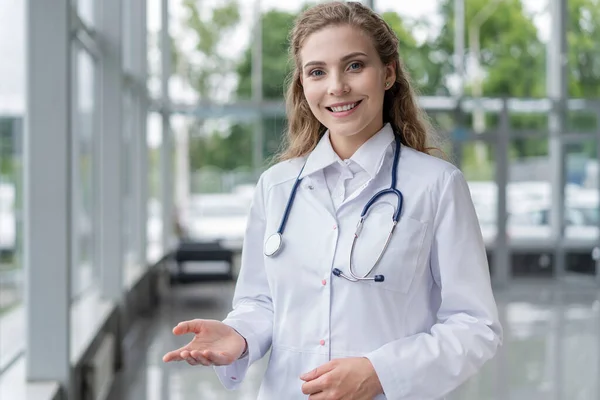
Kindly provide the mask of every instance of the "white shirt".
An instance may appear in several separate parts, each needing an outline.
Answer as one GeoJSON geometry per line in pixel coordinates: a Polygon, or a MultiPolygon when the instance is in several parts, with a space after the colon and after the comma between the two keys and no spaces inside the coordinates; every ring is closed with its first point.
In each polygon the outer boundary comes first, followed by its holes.
{"type": "Polygon", "coordinates": [[[332,160],[332,164],[324,168],[323,171],[327,185],[335,210],[337,210],[344,200],[368,181],[370,177],[366,170],[361,167],[360,162],[365,160],[361,155],[368,151],[368,146],[361,147],[350,159],[342,160],[333,149],[331,145],[328,130],[322,139],[323,141],[324,152],[323,156],[332,160]]]}
{"type": "MultiPolygon", "coordinates": [[[[466,181],[460,171],[449,163],[402,145],[397,186],[404,198],[401,216],[389,246],[374,273],[385,275],[384,282],[350,282],[331,273],[335,267],[348,275],[348,261],[355,227],[364,206],[374,194],[390,185],[394,143],[392,128],[387,125],[352,155],[352,160],[363,170],[366,181],[355,188],[351,177],[344,189],[349,192],[336,206],[327,186],[324,171],[336,161],[327,133],[308,157],[281,162],[265,172],[259,180],[250,214],[243,248],[242,263],[233,301],[233,309],[224,321],[246,338],[250,354],[228,366],[214,368],[225,388],[235,389],[244,378],[248,367],[272,349],[259,394],[261,400],[306,399],[299,376],[333,359],[347,357],[367,357],[372,363],[385,392],[377,400],[440,399],[476,373],[493,355],[503,338],[492,291],[484,244],[466,181]],[[305,161],[302,177],[283,235],[284,247],[275,257],[264,256],[264,241],[278,229],[295,180],[305,161]]],[[[370,210],[353,256],[356,273],[362,275],[371,268],[388,235],[396,202],[394,196],[383,196],[370,210]]]]}

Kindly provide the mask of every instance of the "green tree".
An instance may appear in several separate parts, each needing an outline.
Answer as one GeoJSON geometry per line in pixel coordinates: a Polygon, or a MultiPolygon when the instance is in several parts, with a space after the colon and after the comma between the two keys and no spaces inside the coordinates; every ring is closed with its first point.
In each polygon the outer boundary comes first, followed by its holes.
{"type": "MultiPolygon", "coordinates": [[[[235,0],[225,0],[218,6],[214,8],[208,13],[200,12],[201,3],[194,0],[183,0],[186,18],[183,24],[193,36],[195,42],[194,47],[194,57],[188,54],[184,54],[178,46],[177,41],[173,40],[173,63],[175,67],[175,73],[185,79],[197,93],[201,101],[211,101],[220,90],[222,82],[235,72],[236,61],[223,51],[223,39],[231,35],[238,24],[240,19],[239,3],[235,0]]],[[[223,150],[234,149],[229,143],[226,148],[219,144],[227,140],[221,131],[206,132],[205,121],[197,120],[190,124],[190,151],[190,167],[192,171],[208,165],[224,168],[232,163],[224,162],[223,150]]],[[[231,133],[230,137],[238,136],[231,133]]]]}
{"type": "MultiPolygon", "coordinates": [[[[480,61],[487,74],[484,84],[484,95],[489,96],[540,97],[544,96],[545,54],[543,43],[539,40],[532,18],[525,13],[520,0],[504,0],[499,3],[495,11],[480,26],[479,33],[481,53],[480,61]]],[[[443,24],[441,31],[431,47],[436,51],[445,75],[453,71],[452,62],[454,43],[455,21],[453,0],[442,0],[440,8],[443,24]]],[[[475,17],[490,2],[487,0],[465,0],[465,44],[469,44],[469,24],[475,17]]],[[[468,75],[466,93],[469,93],[468,75]]]]}
{"type": "MultiPolygon", "coordinates": [[[[262,74],[263,78],[262,95],[265,100],[280,100],[284,97],[285,83],[291,69],[288,52],[289,42],[289,33],[292,28],[296,14],[277,10],[269,10],[262,15],[262,74]]],[[[272,158],[278,151],[281,145],[283,133],[285,129],[285,119],[274,117],[263,117],[263,129],[264,145],[263,152],[267,160],[272,158]]],[[[250,98],[252,94],[252,48],[251,44],[245,51],[237,70],[239,81],[237,92],[238,97],[250,98]]],[[[245,131],[248,142],[246,153],[250,151],[253,126],[249,125],[237,125],[236,128],[245,131]]]]}
{"type": "Polygon", "coordinates": [[[569,96],[593,99],[600,99],[600,0],[569,0],[568,5],[569,15],[567,41],[569,56],[569,96]]]}
{"type": "Polygon", "coordinates": [[[442,84],[444,76],[441,63],[432,62],[434,52],[431,41],[427,40],[420,44],[411,33],[426,24],[423,20],[415,20],[403,19],[400,15],[395,12],[388,11],[382,14],[383,19],[387,22],[398,37],[399,41],[399,49],[400,57],[405,66],[418,93],[422,95],[445,95],[449,94],[442,84]]]}
{"type": "MultiPolygon", "coordinates": [[[[200,62],[192,62],[189,56],[185,57],[179,49],[174,56],[176,68],[176,73],[184,77],[200,96],[200,98],[209,100],[219,89],[221,79],[233,71],[235,67],[235,61],[224,52],[219,50],[223,47],[223,39],[230,35],[236,27],[240,20],[239,3],[235,0],[224,0],[221,5],[212,9],[210,13],[201,13],[199,9],[201,3],[194,0],[184,0],[183,3],[187,16],[185,24],[189,30],[195,37],[195,56],[199,56],[200,62]]],[[[173,48],[177,49],[176,41],[173,48]]]]}

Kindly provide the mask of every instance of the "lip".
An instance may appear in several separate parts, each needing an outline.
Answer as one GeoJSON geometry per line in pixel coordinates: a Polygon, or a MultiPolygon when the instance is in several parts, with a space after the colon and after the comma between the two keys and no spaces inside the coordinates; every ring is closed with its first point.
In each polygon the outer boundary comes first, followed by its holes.
{"type": "Polygon", "coordinates": [[[330,114],[331,115],[336,118],[342,118],[346,117],[350,115],[358,109],[362,103],[362,100],[360,100],[353,102],[337,103],[326,107],[327,110],[330,114]],[[331,107],[337,107],[350,104],[355,104],[353,103],[358,103],[355,107],[347,111],[338,112],[334,112],[328,108],[331,107]]]}

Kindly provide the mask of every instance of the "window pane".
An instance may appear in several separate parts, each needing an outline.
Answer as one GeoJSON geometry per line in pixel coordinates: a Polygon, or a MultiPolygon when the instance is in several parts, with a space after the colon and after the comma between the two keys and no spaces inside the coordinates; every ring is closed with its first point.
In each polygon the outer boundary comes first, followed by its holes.
{"type": "Polygon", "coordinates": [[[160,149],[162,142],[162,122],[161,115],[157,113],[149,113],[147,120],[147,140],[148,162],[148,195],[147,226],[147,260],[150,264],[158,260],[162,255],[162,228],[163,224],[162,217],[161,188],[160,171],[160,149]]]}
{"type": "Polygon", "coordinates": [[[189,182],[180,181],[176,182],[176,204],[183,240],[206,241],[220,240],[224,245],[239,249],[243,239],[248,211],[259,171],[253,171],[252,164],[253,135],[256,127],[252,122],[238,121],[232,118],[197,120],[180,116],[173,116],[173,125],[176,141],[176,160],[189,156],[189,161],[182,162],[175,161],[176,165],[190,165],[189,182]],[[184,144],[189,141],[187,153],[184,144]]]}
{"type": "Polygon", "coordinates": [[[24,293],[24,285],[22,263],[22,182],[23,172],[22,167],[23,123],[25,115],[25,42],[24,38],[25,4],[20,1],[10,1],[0,7],[0,52],[3,56],[0,65],[0,371],[8,365],[23,348],[25,343],[25,320],[22,305],[24,293]]]}
{"type": "MultiPolygon", "coordinates": [[[[571,272],[593,275],[595,271],[595,260],[590,256],[598,241],[599,213],[599,190],[597,184],[598,169],[597,152],[597,142],[594,138],[577,143],[572,143],[565,146],[566,159],[565,214],[565,233],[567,249],[567,263],[566,268],[571,272]]],[[[595,279],[590,275],[589,280],[595,279]]]]}
{"type": "Polygon", "coordinates": [[[74,235],[72,281],[72,293],[75,297],[92,284],[93,279],[95,222],[95,204],[96,188],[94,176],[95,159],[94,154],[94,140],[96,133],[95,65],[93,60],[89,54],[77,48],[75,52],[77,77],[74,87],[74,95],[76,100],[74,104],[73,141],[73,220],[74,224],[73,229],[74,235]]]}
{"type": "MultiPolygon", "coordinates": [[[[137,225],[134,188],[135,184],[134,178],[135,170],[136,151],[134,140],[138,124],[134,117],[139,114],[135,111],[134,99],[130,90],[125,90],[123,101],[123,127],[121,147],[121,188],[122,200],[121,198],[122,213],[121,222],[123,262],[125,276],[139,266],[136,250],[135,234],[137,225]]],[[[124,282],[128,282],[127,278],[124,282]]]]}
{"type": "Polygon", "coordinates": [[[161,62],[160,34],[161,26],[161,0],[147,0],[147,41],[148,51],[147,55],[148,71],[148,81],[147,83],[150,97],[157,98],[161,96],[161,83],[160,78],[162,69],[161,62]]]}

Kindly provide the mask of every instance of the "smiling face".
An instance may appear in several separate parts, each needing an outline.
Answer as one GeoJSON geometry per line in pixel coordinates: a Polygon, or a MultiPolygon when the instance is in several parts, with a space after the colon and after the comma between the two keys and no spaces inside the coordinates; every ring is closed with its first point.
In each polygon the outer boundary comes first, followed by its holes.
{"type": "Polygon", "coordinates": [[[383,64],[369,36],[361,30],[348,25],[327,27],[314,33],[307,37],[300,50],[301,79],[304,95],[312,112],[319,121],[330,130],[331,144],[351,143],[359,146],[381,129],[383,125],[383,104],[387,82],[391,88],[396,78],[393,64],[387,65],[383,64]]]}

